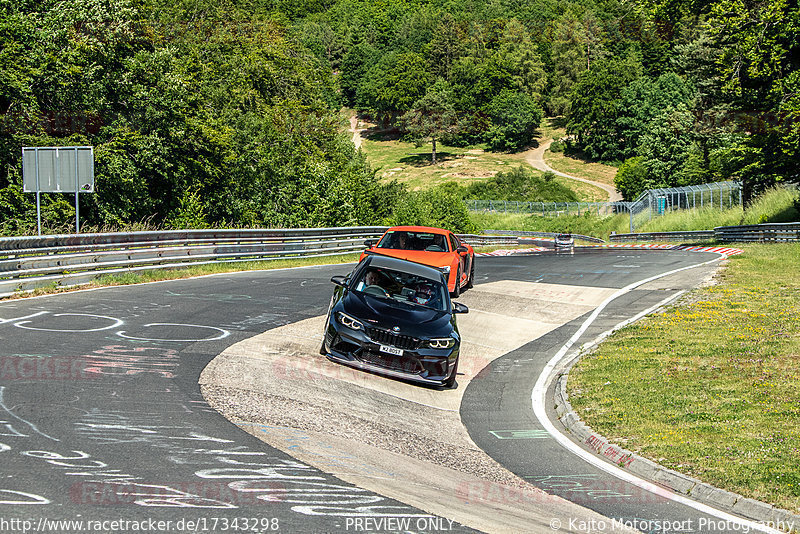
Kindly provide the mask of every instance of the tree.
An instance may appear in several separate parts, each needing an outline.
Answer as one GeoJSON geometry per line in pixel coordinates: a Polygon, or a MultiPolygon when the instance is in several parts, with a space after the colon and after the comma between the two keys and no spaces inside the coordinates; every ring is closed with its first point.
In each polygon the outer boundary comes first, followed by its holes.
{"type": "Polygon", "coordinates": [[[624,59],[605,59],[594,62],[591,69],[581,74],[571,93],[571,108],[568,116],[567,133],[575,135],[577,146],[593,159],[612,160],[620,157],[619,140],[616,135],[616,122],[618,114],[618,107],[623,91],[629,84],[640,76],[641,66],[636,57],[630,56],[624,59]]]}
{"type": "Polygon", "coordinates": [[[517,91],[525,93],[533,100],[537,102],[541,100],[543,91],[547,84],[547,77],[537,48],[530,38],[529,33],[519,21],[512,19],[505,26],[495,55],[501,58],[509,65],[508,69],[511,83],[517,91]]]}
{"type": "Polygon", "coordinates": [[[747,205],[755,194],[778,182],[800,182],[797,164],[800,154],[800,77],[798,58],[800,54],[800,41],[796,38],[800,30],[800,9],[796,2],[784,0],[766,0],[762,2],[746,2],[742,0],[720,0],[713,5],[708,23],[709,32],[715,43],[722,51],[718,61],[718,75],[722,83],[723,96],[730,104],[733,112],[731,121],[746,137],[738,151],[741,166],[736,175],[742,180],[743,200],[747,205]]]}
{"type": "Polygon", "coordinates": [[[640,156],[629,158],[619,167],[614,179],[614,185],[626,201],[634,201],[644,190],[651,189],[652,184],[648,178],[648,171],[644,164],[644,158],[640,156]]]}
{"type": "Polygon", "coordinates": [[[694,88],[688,84],[678,75],[673,73],[666,73],[654,80],[648,77],[644,77],[634,81],[622,91],[621,97],[618,105],[614,138],[619,140],[619,158],[629,158],[635,155],[642,136],[649,127],[651,121],[665,110],[675,108],[681,105],[688,106],[695,94],[694,88]]]}
{"type": "Polygon", "coordinates": [[[422,98],[415,102],[411,109],[402,116],[399,121],[402,127],[420,143],[424,140],[430,139],[432,143],[432,164],[436,164],[436,140],[456,134],[459,125],[458,117],[452,102],[452,92],[449,84],[440,80],[428,89],[427,93],[422,98]]]}
{"type": "Polygon", "coordinates": [[[350,48],[343,58],[339,78],[339,84],[346,102],[350,105],[356,105],[358,99],[359,87],[364,77],[380,56],[379,51],[367,42],[359,42],[350,48]]]}
{"type": "Polygon", "coordinates": [[[600,27],[592,14],[587,14],[582,19],[569,12],[553,23],[552,33],[551,60],[553,64],[552,85],[548,102],[548,108],[552,114],[561,115],[567,115],[570,110],[570,94],[580,75],[589,69],[592,62],[605,56],[605,52],[602,46],[600,27]]]}
{"type": "Polygon", "coordinates": [[[378,118],[388,122],[411,109],[414,103],[425,94],[430,78],[424,58],[420,54],[412,52],[405,53],[389,52],[383,56],[368,72],[362,81],[359,93],[359,109],[372,113],[378,118]]]}
{"type": "Polygon", "coordinates": [[[543,111],[527,93],[504,90],[494,98],[486,109],[492,125],[486,135],[486,139],[491,149],[504,151],[513,150],[518,150],[530,145],[537,133],[537,129],[543,117],[543,111]]]}
{"type": "Polygon", "coordinates": [[[692,150],[691,132],[693,127],[693,116],[684,104],[675,108],[668,108],[663,111],[650,122],[647,129],[643,134],[637,153],[643,157],[642,165],[647,169],[647,175],[653,187],[672,187],[690,185],[683,171],[692,150]]]}
{"type": "Polygon", "coordinates": [[[466,38],[465,31],[456,21],[451,13],[445,12],[441,16],[434,30],[432,38],[428,46],[427,58],[429,62],[432,73],[437,76],[449,81],[451,80],[451,69],[454,62],[465,54],[466,48],[465,42],[466,38]]]}

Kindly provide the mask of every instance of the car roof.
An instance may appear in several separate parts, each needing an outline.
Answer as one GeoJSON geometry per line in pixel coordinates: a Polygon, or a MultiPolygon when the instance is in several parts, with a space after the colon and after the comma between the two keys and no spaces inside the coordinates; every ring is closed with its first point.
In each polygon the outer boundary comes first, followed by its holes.
{"type": "Polygon", "coordinates": [[[396,226],[388,229],[387,232],[392,231],[402,231],[423,232],[441,234],[447,234],[451,233],[447,230],[439,228],[422,226],[396,226]]]}
{"type": "Polygon", "coordinates": [[[369,255],[370,261],[369,265],[372,267],[383,268],[400,271],[430,279],[440,281],[442,277],[442,273],[440,270],[424,265],[410,261],[374,253],[369,255]]]}

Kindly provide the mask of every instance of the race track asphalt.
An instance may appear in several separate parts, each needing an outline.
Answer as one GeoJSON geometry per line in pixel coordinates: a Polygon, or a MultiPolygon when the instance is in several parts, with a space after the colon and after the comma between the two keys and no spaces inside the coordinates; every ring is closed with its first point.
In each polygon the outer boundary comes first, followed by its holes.
{"type": "MultiPolygon", "coordinates": [[[[202,397],[198,381],[204,368],[228,347],[262,333],[324,314],[331,295],[330,276],[348,271],[347,266],[323,266],[310,268],[240,273],[0,302],[0,526],[48,532],[127,531],[162,520],[163,531],[182,532],[321,532],[466,531],[470,529],[401,502],[355,486],[266,445],[219,415],[202,397]],[[55,524],[60,520],[84,521],[84,525],[55,524]]],[[[584,316],[573,319],[495,360],[461,392],[460,418],[473,441],[501,464],[535,486],[612,518],[644,520],[649,527],[690,521],[696,529],[681,532],[733,532],[737,529],[697,529],[709,516],[631,488],[575,458],[543,433],[530,408],[532,386],[548,358],[574,333],[584,316]]],[[[573,253],[477,259],[476,286],[506,281],[614,289],[659,273],[711,260],[714,254],[666,251],[576,249],[573,253]]],[[[683,289],[694,287],[711,271],[704,267],[703,276],[694,273],[635,289],[611,304],[584,336],[586,340],[683,289]]]]}

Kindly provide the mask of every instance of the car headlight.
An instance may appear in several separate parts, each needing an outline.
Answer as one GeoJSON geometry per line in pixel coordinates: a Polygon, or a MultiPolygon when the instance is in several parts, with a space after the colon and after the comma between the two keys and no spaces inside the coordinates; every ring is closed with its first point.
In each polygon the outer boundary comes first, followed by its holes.
{"type": "Polygon", "coordinates": [[[361,322],[350,316],[342,312],[338,312],[337,316],[338,322],[344,326],[353,330],[362,330],[363,326],[361,322]]]}
{"type": "Polygon", "coordinates": [[[448,274],[450,273],[450,266],[444,266],[446,267],[441,267],[440,269],[443,273],[448,274]]]}
{"type": "Polygon", "coordinates": [[[456,341],[453,337],[448,337],[446,338],[438,338],[430,339],[428,342],[429,347],[435,349],[447,349],[451,348],[455,345],[456,341]]]}

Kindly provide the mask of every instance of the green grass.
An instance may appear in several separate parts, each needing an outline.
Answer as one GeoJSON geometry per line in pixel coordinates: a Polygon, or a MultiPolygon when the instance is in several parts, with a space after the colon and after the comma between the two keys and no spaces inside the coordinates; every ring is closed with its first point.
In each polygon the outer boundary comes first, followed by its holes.
{"type": "Polygon", "coordinates": [[[469,217],[479,228],[497,230],[506,230],[552,232],[558,233],[565,232],[591,236],[607,240],[612,231],[619,233],[627,232],[628,216],[622,215],[605,217],[589,216],[577,216],[543,217],[534,215],[507,213],[484,213],[472,212],[469,217]]]}
{"type": "Polygon", "coordinates": [[[785,269],[800,259],[800,244],[744,245],[745,254],[732,257],[719,285],[694,291],[686,303],[648,317],[616,333],[591,354],[580,361],[572,371],[567,385],[571,402],[587,424],[606,437],[654,461],[723,488],[794,511],[800,511],[800,269],[785,269]]]}
{"type": "MultiPolygon", "coordinates": [[[[603,163],[590,161],[576,153],[553,152],[549,150],[544,153],[545,162],[554,169],[564,173],[613,186],[617,167],[603,163]]],[[[542,133],[541,140],[552,139],[557,140],[566,136],[566,120],[562,117],[548,117],[543,119],[540,128],[542,133]]],[[[600,201],[607,199],[607,192],[600,190],[599,197],[600,201]]]]}
{"type": "Polygon", "coordinates": [[[364,138],[362,147],[371,165],[378,169],[378,177],[385,181],[396,180],[407,185],[411,190],[427,189],[446,182],[455,182],[461,185],[466,185],[489,178],[502,171],[507,171],[519,162],[512,155],[488,152],[478,147],[466,148],[450,147],[437,142],[437,163],[432,165],[431,158],[432,145],[428,144],[417,147],[412,143],[398,140],[391,136],[372,135],[364,138]]]}
{"type": "Polygon", "coordinates": [[[569,175],[575,176],[610,185],[614,185],[614,177],[616,176],[617,168],[611,165],[598,162],[589,161],[574,154],[554,153],[548,150],[544,155],[545,162],[554,169],[569,175]]]}

